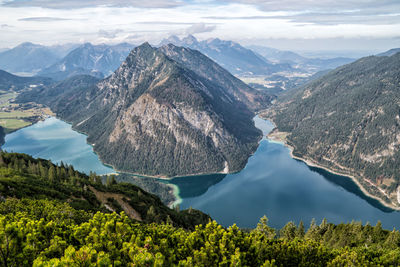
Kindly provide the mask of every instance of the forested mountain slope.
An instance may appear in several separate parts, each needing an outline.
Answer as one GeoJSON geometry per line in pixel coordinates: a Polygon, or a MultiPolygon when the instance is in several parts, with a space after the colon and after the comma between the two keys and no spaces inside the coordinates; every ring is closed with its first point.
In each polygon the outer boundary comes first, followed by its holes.
{"type": "Polygon", "coordinates": [[[101,177],[94,174],[88,176],[75,170],[72,165],[55,165],[47,160],[33,158],[25,154],[15,153],[8,153],[0,151],[0,199],[4,200],[8,198],[38,200],[51,200],[55,203],[66,203],[62,205],[77,211],[84,210],[89,216],[98,211],[106,213],[115,211],[120,212],[124,211],[130,219],[146,223],[157,222],[168,222],[180,227],[191,228],[200,223],[207,223],[210,217],[194,209],[178,212],[166,207],[157,196],[148,193],[137,186],[127,183],[116,183],[114,177],[109,176],[106,185],[102,184],[101,177]]]}
{"type": "Polygon", "coordinates": [[[272,118],[276,124],[281,136],[286,136],[287,143],[294,147],[294,155],[311,161],[332,170],[355,177],[358,182],[367,192],[381,200],[388,205],[396,208],[400,207],[398,195],[400,176],[400,53],[387,57],[378,57],[374,56],[363,58],[351,64],[340,67],[315,81],[311,82],[292,96],[287,96],[267,112],[266,116],[272,118]]]}
{"type": "Polygon", "coordinates": [[[155,176],[173,176],[203,173],[234,172],[244,167],[250,154],[254,152],[261,134],[252,121],[253,111],[269,105],[269,99],[241,82],[214,63],[214,76],[206,78],[209,66],[202,65],[210,62],[202,54],[183,48],[179,49],[174,47],[156,49],[146,43],[134,49],[114,74],[100,82],[86,75],[69,79],[49,88],[29,92],[20,96],[17,101],[25,102],[34,101],[48,105],[63,119],[73,123],[74,128],[89,135],[88,140],[103,160],[120,170],[155,176]],[[173,51],[180,53],[175,60],[163,53],[163,49],[166,53],[173,51]],[[184,64],[178,60],[183,55],[191,55],[184,64]],[[196,72],[191,69],[197,63],[199,68],[196,72]]]}

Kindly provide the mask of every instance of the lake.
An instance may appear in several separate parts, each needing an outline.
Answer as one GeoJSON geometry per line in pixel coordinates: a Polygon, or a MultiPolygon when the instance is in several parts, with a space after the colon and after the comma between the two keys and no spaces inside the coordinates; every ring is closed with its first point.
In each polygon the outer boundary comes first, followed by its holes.
{"type": "MultiPolygon", "coordinates": [[[[347,177],[335,175],[321,169],[307,166],[304,162],[293,159],[288,148],[279,143],[269,141],[264,138],[244,169],[238,173],[226,175],[210,175],[176,178],[170,181],[179,187],[181,200],[180,207],[184,209],[191,207],[201,210],[223,225],[228,226],[234,223],[241,227],[255,227],[260,218],[265,214],[269,219],[269,225],[280,228],[289,221],[293,221],[297,224],[302,220],[307,226],[314,217],[319,223],[324,217],[330,222],[336,223],[356,221],[369,222],[374,225],[379,219],[387,229],[400,228],[400,212],[393,211],[383,206],[376,200],[365,196],[353,181],[347,177]]],[[[257,127],[263,130],[265,136],[274,126],[269,122],[256,117],[255,122],[257,127]]]]}
{"type": "Polygon", "coordinates": [[[71,129],[71,125],[56,118],[52,117],[45,120],[7,135],[5,138],[5,143],[2,147],[3,150],[10,152],[16,152],[25,153],[37,158],[49,159],[56,163],[65,162],[63,163],[72,164],[76,170],[89,174],[90,170],[100,174],[106,174],[115,172],[113,169],[102,164],[97,155],[93,152],[93,148],[86,143],[86,135],[77,132],[71,129]]]}
{"type": "MultiPolygon", "coordinates": [[[[321,169],[310,167],[300,161],[291,158],[288,148],[281,144],[268,141],[264,138],[244,169],[238,173],[226,175],[207,175],[175,178],[167,182],[178,186],[181,199],[180,209],[192,207],[209,214],[222,225],[227,226],[235,223],[241,227],[255,227],[260,217],[266,214],[272,227],[281,227],[290,220],[299,223],[301,219],[307,226],[313,217],[319,222],[324,218],[333,223],[348,222],[355,220],[360,220],[364,223],[369,222],[374,225],[379,219],[386,229],[399,228],[400,224],[400,212],[394,211],[384,207],[377,201],[364,195],[351,179],[342,176],[334,175],[321,169]]],[[[35,157],[50,159],[56,162],[62,161],[72,165],[78,170],[88,173],[92,170],[99,174],[113,173],[113,169],[102,164],[90,145],[86,144],[86,136],[72,130],[70,125],[55,118],[50,118],[31,126],[21,129],[6,136],[5,143],[2,148],[8,151],[27,153],[35,157]]],[[[256,117],[254,122],[266,135],[273,127],[271,123],[256,117]]]]}

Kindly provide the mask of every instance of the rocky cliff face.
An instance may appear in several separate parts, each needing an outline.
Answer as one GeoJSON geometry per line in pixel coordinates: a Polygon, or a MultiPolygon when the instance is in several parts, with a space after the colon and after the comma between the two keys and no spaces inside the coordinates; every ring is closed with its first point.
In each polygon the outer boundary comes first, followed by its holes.
{"type": "Polygon", "coordinates": [[[88,134],[88,141],[94,145],[94,149],[106,163],[111,164],[120,170],[155,176],[172,176],[221,172],[225,173],[237,171],[244,167],[250,154],[255,151],[261,132],[255,128],[252,118],[254,114],[250,109],[251,103],[258,107],[268,104],[268,99],[261,97],[257,98],[258,92],[242,83],[212,62],[211,66],[215,73],[213,77],[208,77],[205,71],[193,71],[191,67],[198,63],[199,70],[206,69],[210,66],[204,66],[204,56],[199,53],[171,46],[155,49],[146,43],[133,50],[117,70],[108,78],[80,90],[78,86],[72,86],[64,91],[57,89],[58,95],[52,98],[47,98],[55,88],[40,93],[47,104],[52,105],[57,114],[68,121],[72,122],[75,128],[88,134]],[[184,65],[180,59],[184,58],[186,53],[193,53],[184,65]],[[178,55],[173,59],[171,51],[175,51],[178,55]]]}
{"type": "Polygon", "coordinates": [[[287,140],[294,148],[294,154],[313,161],[327,168],[346,174],[355,176],[359,183],[371,194],[381,199],[390,206],[400,207],[398,195],[400,171],[399,167],[400,161],[400,89],[400,53],[388,57],[367,57],[333,71],[315,81],[310,83],[293,95],[285,99],[272,108],[267,116],[272,117],[280,131],[288,133],[287,140]]]}

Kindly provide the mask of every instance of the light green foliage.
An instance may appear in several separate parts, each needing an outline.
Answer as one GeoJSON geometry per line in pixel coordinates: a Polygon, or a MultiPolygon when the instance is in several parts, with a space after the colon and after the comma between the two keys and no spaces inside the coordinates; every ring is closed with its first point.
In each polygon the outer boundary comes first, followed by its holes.
{"type": "MultiPolygon", "coordinates": [[[[397,264],[400,257],[400,248],[388,248],[383,242],[371,243],[369,247],[361,243],[351,247],[347,246],[334,249],[325,242],[317,242],[311,239],[300,239],[296,237],[292,241],[283,237],[277,239],[267,237],[264,230],[268,227],[263,219],[258,228],[250,232],[244,232],[234,225],[226,229],[214,221],[204,225],[198,225],[192,232],[165,224],[140,224],[131,220],[123,213],[106,214],[98,212],[86,221],[78,223],[74,220],[56,220],[56,215],[63,216],[64,210],[60,208],[61,204],[48,201],[47,208],[53,215],[38,220],[30,209],[34,209],[34,203],[25,200],[26,208],[20,205],[21,213],[14,208],[11,213],[0,215],[0,253],[3,266],[130,266],[297,266],[371,266],[397,264]]],[[[345,235],[358,227],[354,224],[334,226],[345,235]]],[[[393,238],[384,230],[374,227],[377,235],[384,235],[388,240],[393,238]]],[[[297,230],[293,222],[283,229],[297,230]]],[[[4,211],[3,205],[10,205],[1,202],[0,207],[4,211]]],[[[324,239],[324,233],[320,233],[320,240],[324,239]]],[[[314,226],[319,230],[324,225],[314,226]]],[[[362,226],[362,231],[371,226],[362,226]]],[[[338,231],[335,235],[341,235],[338,231]]],[[[69,209],[66,204],[65,209],[69,209]]]]}

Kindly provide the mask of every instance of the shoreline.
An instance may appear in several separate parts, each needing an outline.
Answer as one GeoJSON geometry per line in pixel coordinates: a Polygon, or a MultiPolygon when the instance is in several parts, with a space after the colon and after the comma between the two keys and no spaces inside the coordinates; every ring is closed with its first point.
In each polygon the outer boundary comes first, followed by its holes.
{"type": "MultiPolygon", "coordinates": [[[[315,167],[326,171],[335,175],[347,177],[353,181],[361,191],[365,195],[369,197],[378,201],[382,205],[395,211],[400,211],[400,207],[395,206],[384,201],[380,198],[371,194],[358,180],[355,176],[347,173],[340,172],[339,170],[335,170],[322,165],[316,162],[311,159],[301,157],[293,155],[294,147],[288,144],[285,139],[281,140],[274,139],[274,136],[269,135],[276,129],[277,131],[274,133],[282,133],[278,129],[274,121],[269,118],[265,118],[273,124],[275,128],[267,135],[267,141],[275,143],[280,144],[288,148],[290,153],[289,153],[292,158],[303,162],[308,166],[315,167]]],[[[367,181],[365,181],[373,186],[374,185],[367,181]]],[[[366,180],[366,179],[362,177],[360,178],[366,180]]],[[[398,196],[399,198],[399,193],[398,196]]]]}

